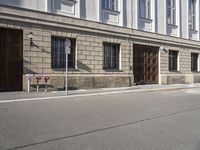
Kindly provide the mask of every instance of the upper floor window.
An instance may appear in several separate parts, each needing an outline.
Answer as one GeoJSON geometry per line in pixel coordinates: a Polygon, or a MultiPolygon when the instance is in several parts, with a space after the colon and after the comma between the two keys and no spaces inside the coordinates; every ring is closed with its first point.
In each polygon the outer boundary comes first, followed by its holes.
{"type": "Polygon", "coordinates": [[[118,5],[118,0],[102,0],[102,6],[105,10],[106,9],[114,11],[118,11],[118,7],[117,3],[118,5]]]}
{"type": "Polygon", "coordinates": [[[142,18],[151,19],[151,0],[139,0],[139,16],[142,18]]]}
{"type": "Polygon", "coordinates": [[[176,0],[167,0],[167,23],[171,25],[175,25],[176,23],[176,0]]]}
{"type": "Polygon", "coordinates": [[[195,30],[196,28],[196,0],[189,0],[189,27],[191,30],[195,30]]]}

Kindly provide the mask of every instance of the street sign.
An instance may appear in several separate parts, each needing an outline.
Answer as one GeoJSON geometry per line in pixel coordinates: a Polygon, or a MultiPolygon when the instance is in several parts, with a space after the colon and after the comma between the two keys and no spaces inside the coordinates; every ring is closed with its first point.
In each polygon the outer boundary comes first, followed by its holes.
{"type": "Polygon", "coordinates": [[[66,39],[65,42],[65,48],[70,48],[71,46],[71,41],[68,39],[66,39]]]}
{"type": "Polygon", "coordinates": [[[71,41],[68,39],[66,39],[65,42],[65,47],[66,61],[66,76],[65,85],[66,95],[68,95],[68,54],[70,54],[71,41]]]}
{"type": "Polygon", "coordinates": [[[65,53],[67,54],[71,54],[71,49],[69,48],[65,48],[65,53]]]}

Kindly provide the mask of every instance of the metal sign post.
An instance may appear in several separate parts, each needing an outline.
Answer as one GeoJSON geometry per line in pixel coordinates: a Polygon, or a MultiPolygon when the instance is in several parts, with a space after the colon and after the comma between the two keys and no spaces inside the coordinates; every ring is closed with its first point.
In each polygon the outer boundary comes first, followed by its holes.
{"type": "Polygon", "coordinates": [[[65,47],[66,61],[66,72],[65,79],[66,77],[65,82],[65,91],[66,89],[65,94],[68,95],[68,54],[70,51],[71,41],[68,39],[66,39],[65,42],[65,47]]]}

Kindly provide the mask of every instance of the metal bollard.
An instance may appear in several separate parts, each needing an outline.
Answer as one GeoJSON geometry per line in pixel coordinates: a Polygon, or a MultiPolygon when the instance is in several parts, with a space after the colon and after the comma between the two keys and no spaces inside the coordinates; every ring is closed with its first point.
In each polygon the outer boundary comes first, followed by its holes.
{"type": "Polygon", "coordinates": [[[45,83],[45,92],[47,92],[48,85],[47,85],[49,78],[50,77],[46,76],[44,77],[45,83]]]}
{"type": "Polygon", "coordinates": [[[39,82],[41,79],[41,77],[36,77],[37,83],[37,94],[39,91],[39,82]]]}
{"type": "Polygon", "coordinates": [[[30,89],[31,77],[26,78],[28,79],[28,93],[30,93],[30,89]]]}

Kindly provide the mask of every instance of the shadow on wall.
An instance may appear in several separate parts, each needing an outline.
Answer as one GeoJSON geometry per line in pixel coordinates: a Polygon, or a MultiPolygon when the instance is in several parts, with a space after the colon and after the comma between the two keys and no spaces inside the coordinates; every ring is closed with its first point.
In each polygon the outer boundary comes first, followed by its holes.
{"type": "MultiPolygon", "coordinates": [[[[38,86],[39,86],[39,91],[44,91],[45,89],[46,88],[51,91],[54,90],[65,90],[61,88],[62,89],[57,88],[48,82],[47,85],[44,81],[44,77],[43,79],[42,77],[40,81],[38,85],[37,83],[36,77],[32,76],[34,77],[31,77],[31,81],[30,85],[31,91],[36,91],[37,87],[38,86]]],[[[24,71],[24,74],[34,74],[32,75],[37,74],[39,73],[33,71],[30,69],[25,67],[23,71],[24,71]]],[[[28,77],[26,77],[24,81],[24,83],[25,87],[28,83],[27,84],[28,80],[28,77]]],[[[27,60],[24,60],[25,64],[27,62],[27,63],[31,63],[29,62],[25,61],[27,60]]],[[[27,90],[26,87],[25,90],[27,90]]]]}
{"type": "Polygon", "coordinates": [[[43,46],[39,46],[33,42],[31,47],[30,46],[30,51],[32,46],[33,47],[35,47],[45,53],[50,54],[52,52],[50,52],[42,47],[43,46]]]}
{"type": "MultiPolygon", "coordinates": [[[[30,46],[30,50],[31,52],[31,48],[34,47],[35,47],[43,52],[44,53],[48,54],[52,53],[42,47],[37,45],[38,44],[32,43],[32,46],[30,46]]],[[[23,74],[39,74],[43,72],[35,72],[31,70],[31,67],[29,68],[24,67],[23,74]]],[[[23,62],[25,65],[28,64],[29,64],[30,66],[31,62],[24,59],[23,62]]]]}
{"type": "Polygon", "coordinates": [[[24,68],[23,72],[24,70],[24,74],[39,74],[35,72],[30,69],[29,69],[25,67],[24,68]]]}
{"type": "Polygon", "coordinates": [[[79,61],[77,63],[77,67],[80,69],[87,70],[85,71],[92,72],[91,70],[93,70],[91,68],[84,64],[79,61]]]}

